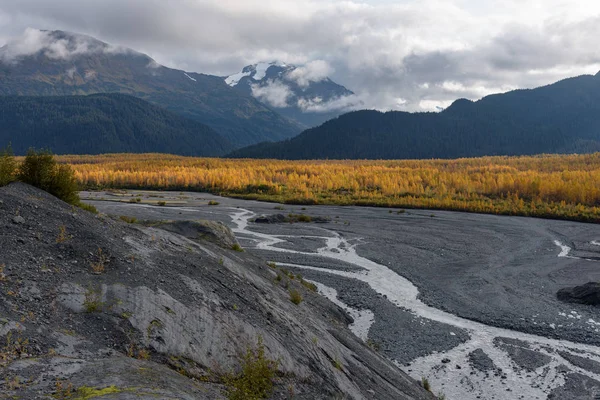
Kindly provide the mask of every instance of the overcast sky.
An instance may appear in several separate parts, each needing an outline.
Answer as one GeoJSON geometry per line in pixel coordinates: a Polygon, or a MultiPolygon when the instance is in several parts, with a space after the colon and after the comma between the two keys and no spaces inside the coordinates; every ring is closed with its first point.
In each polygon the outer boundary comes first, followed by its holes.
{"type": "Polygon", "coordinates": [[[491,93],[547,84],[566,77],[589,73],[594,74],[600,70],[600,0],[565,1],[559,0],[266,0],[0,0],[0,45],[21,34],[29,27],[50,30],[59,29],[88,34],[113,44],[127,46],[148,54],[161,64],[190,71],[226,75],[238,72],[243,66],[261,61],[281,60],[289,63],[314,65],[325,69],[334,80],[357,93],[366,108],[416,110],[431,110],[448,105],[458,97],[477,99],[491,93]]]}

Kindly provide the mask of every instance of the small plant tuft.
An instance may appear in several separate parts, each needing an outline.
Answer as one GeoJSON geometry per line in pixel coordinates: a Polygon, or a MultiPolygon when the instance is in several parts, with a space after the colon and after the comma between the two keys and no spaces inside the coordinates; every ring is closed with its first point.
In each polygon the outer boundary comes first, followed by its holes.
{"type": "Polygon", "coordinates": [[[235,243],[232,247],[231,246],[232,250],[239,252],[244,252],[244,249],[237,243],[235,243]]]}
{"type": "Polygon", "coordinates": [[[119,219],[125,222],[130,224],[134,224],[138,222],[137,218],[128,216],[120,216],[119,219]]]}
{"type": "Polygon", "coordinates": [[[101,248],[98,248],[97,254],[95,260],[91,262],[90,266],[91,266],[92,273],[97,275],[101,274],[105,272],[106,265],[108,264],[110,260],[109,256],[105,254],[101,248]]]}
{"type": "Polygon", "coordinates": [[[66,231],[66,227],[65,225],[61,225],[60,227],[59,225],[59,232],[56,241],[57,244],[60,244],[65,242],[71,239],[73,237],[69,235],[68,235],[66,231]]]}
{"type": "Polygon", "coordinates": [[[226,388],[226,395],[229,400],[256,400],[268,398],[272,394],[274,384],[273,380],[277,371],[278,366],[278,362],[267,358],[265,354],[265,349],[262,338],[259,336],[257,347],[255,348],[248,347],[245,353],[240,357],[241,371],[238,373],[232,373],[222,377],[226,388]]]}
{"type": "Polygon", "coordinates": [[[86,312],[91,313],[101,312],[105,304],[101,300],[101,292],[90,289],[86,291],[84,302],[83,305],[86,312]]]}
{"type": "Polygon", "coordinates": [[[422,378],[421,383],[424,389],[430,392],[431,392],[431,386],[427,378],[423,377],[422,378]]]}
{"type": "Polygon", "coordinates": [[[290,301],[296,305],[299,305],[303,300],[303,298],[299,291],[295,289],[291,289],[289,293],[290,295],[290,301]]]}
{"type": "Polygon", "coordinates": [[[314,283],[310,282],[307,281],[300,277],[299,279],[301,284],[307,288],[309,290],[313,292],[317,292],[318,290],[317,286],[314,283]]]}
{"type": "Polygon", "coordinates": [[[220,204],[219,202],[212,200],[208,202],[208,205],[211,206],[216,206],[220,204]]]}
{"type": "Polygon", "coordinates": [[[343,366],[340,360],[336,358],[332,362],[333,366],[338,370],[341,371],[343,370],[343,366]]]}

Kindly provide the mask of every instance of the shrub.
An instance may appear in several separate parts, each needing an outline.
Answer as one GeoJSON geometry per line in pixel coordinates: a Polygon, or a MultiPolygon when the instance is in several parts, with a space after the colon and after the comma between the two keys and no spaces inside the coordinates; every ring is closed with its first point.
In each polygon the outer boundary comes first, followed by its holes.
{"type": "Polygon", "coordinates": [[[68,165],[58,165],[51,152],[44,150],[37,152],[30,148],[23,162],[18,169],[18,179],[23,182],[41,189],[49,193],[70,204],[79,205],[80,201],[78,194],[78,186],[72,168],[68,165]]]}
{"type": "Polygon", "coordinates": [[[9,144],[5,149],[0,152],[0,187],[7,185],[15,180],[17,168],[17,164],[13,154],[12,149],[9,144]]]}
{"type": "Polygon", "coordinates": [[[297,305],[299,305],[303,300],[302,296],[299,291],[295,290],[297,289],[293,289],[289,292],[290,294],[290,298],[291,302],[297,305]]]}
{"type": "Polygon", "coordinates": [[[265,350],[262,339],[259,337],[256,349],[248,347],[245,354],[240,357],[241,373],[226,375],[223,379],[226,389],[227,398],[231,400],[255,400],[268,398],[272,393],[274,384],[273,382],[278,366],[278,362],[273,360],[268,359],[265,355],[265,350]]]}
{"type": "Polygon", "coordinates": [[[216,206],[220,204],[219,202],[211,200],[211,201],[208,202],[208,205],[211,206],[216,206]]]}
{"type": "Polygon", "coordinates": [[[160,201],[156,204],[159,206],[166,206],[166,202],[164,201],[160,201]]]}

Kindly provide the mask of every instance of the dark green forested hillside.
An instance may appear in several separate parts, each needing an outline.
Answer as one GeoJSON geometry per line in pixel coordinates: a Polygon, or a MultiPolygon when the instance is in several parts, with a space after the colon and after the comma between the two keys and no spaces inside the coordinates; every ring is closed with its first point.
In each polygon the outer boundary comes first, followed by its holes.
{"type": "Polygon", "coordinates": [[[362,111],[353,112],[339,117],[287,141],[255,145],[235,152],[233,157],[300,159],[345,159],[349,158],[362,159],[450,158],[490,155],[523,155],[545,153],[588,152],[600,151],[600,75],[567,79],[551,85],[531,90],[521,90],[486,97],[479,101],[457,100],[452,106],[440,113],[421,113],[362,111]]]}
{"type": "Polygon", "coordinates": [[[198,122],[187,119],[137,98],[119,94],[101,94],[86,96],[19,97],[15,96],[0,97],[0,148],[10,142],[16,154],[24,154],[29,147],[46,148],[58,154],[96,154],[114,152],[160,152],[184,155],[214,156],[221,155],[234,149],[229,142],[212,129],[198,122]]]}

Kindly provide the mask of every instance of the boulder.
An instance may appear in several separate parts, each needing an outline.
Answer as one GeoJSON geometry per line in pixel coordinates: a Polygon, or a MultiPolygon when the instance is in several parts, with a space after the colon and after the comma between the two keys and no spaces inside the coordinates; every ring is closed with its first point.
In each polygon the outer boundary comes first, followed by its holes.
{"type": "Polygon", "coordinates": [[[569,303],[574,303],[600,306],[600,282],[589,282],[580,286],[579,286],[560,289],[557,293],[557,298],[561,301],[569,303]]]}
{"type": "Polygon", "coordinates": [[[255,218],[254,222],[263,224],[282,223],[289,222],[289,218],[282,214],[273,214],[275,215],[263,216],[262,216],[255,218]]]}

